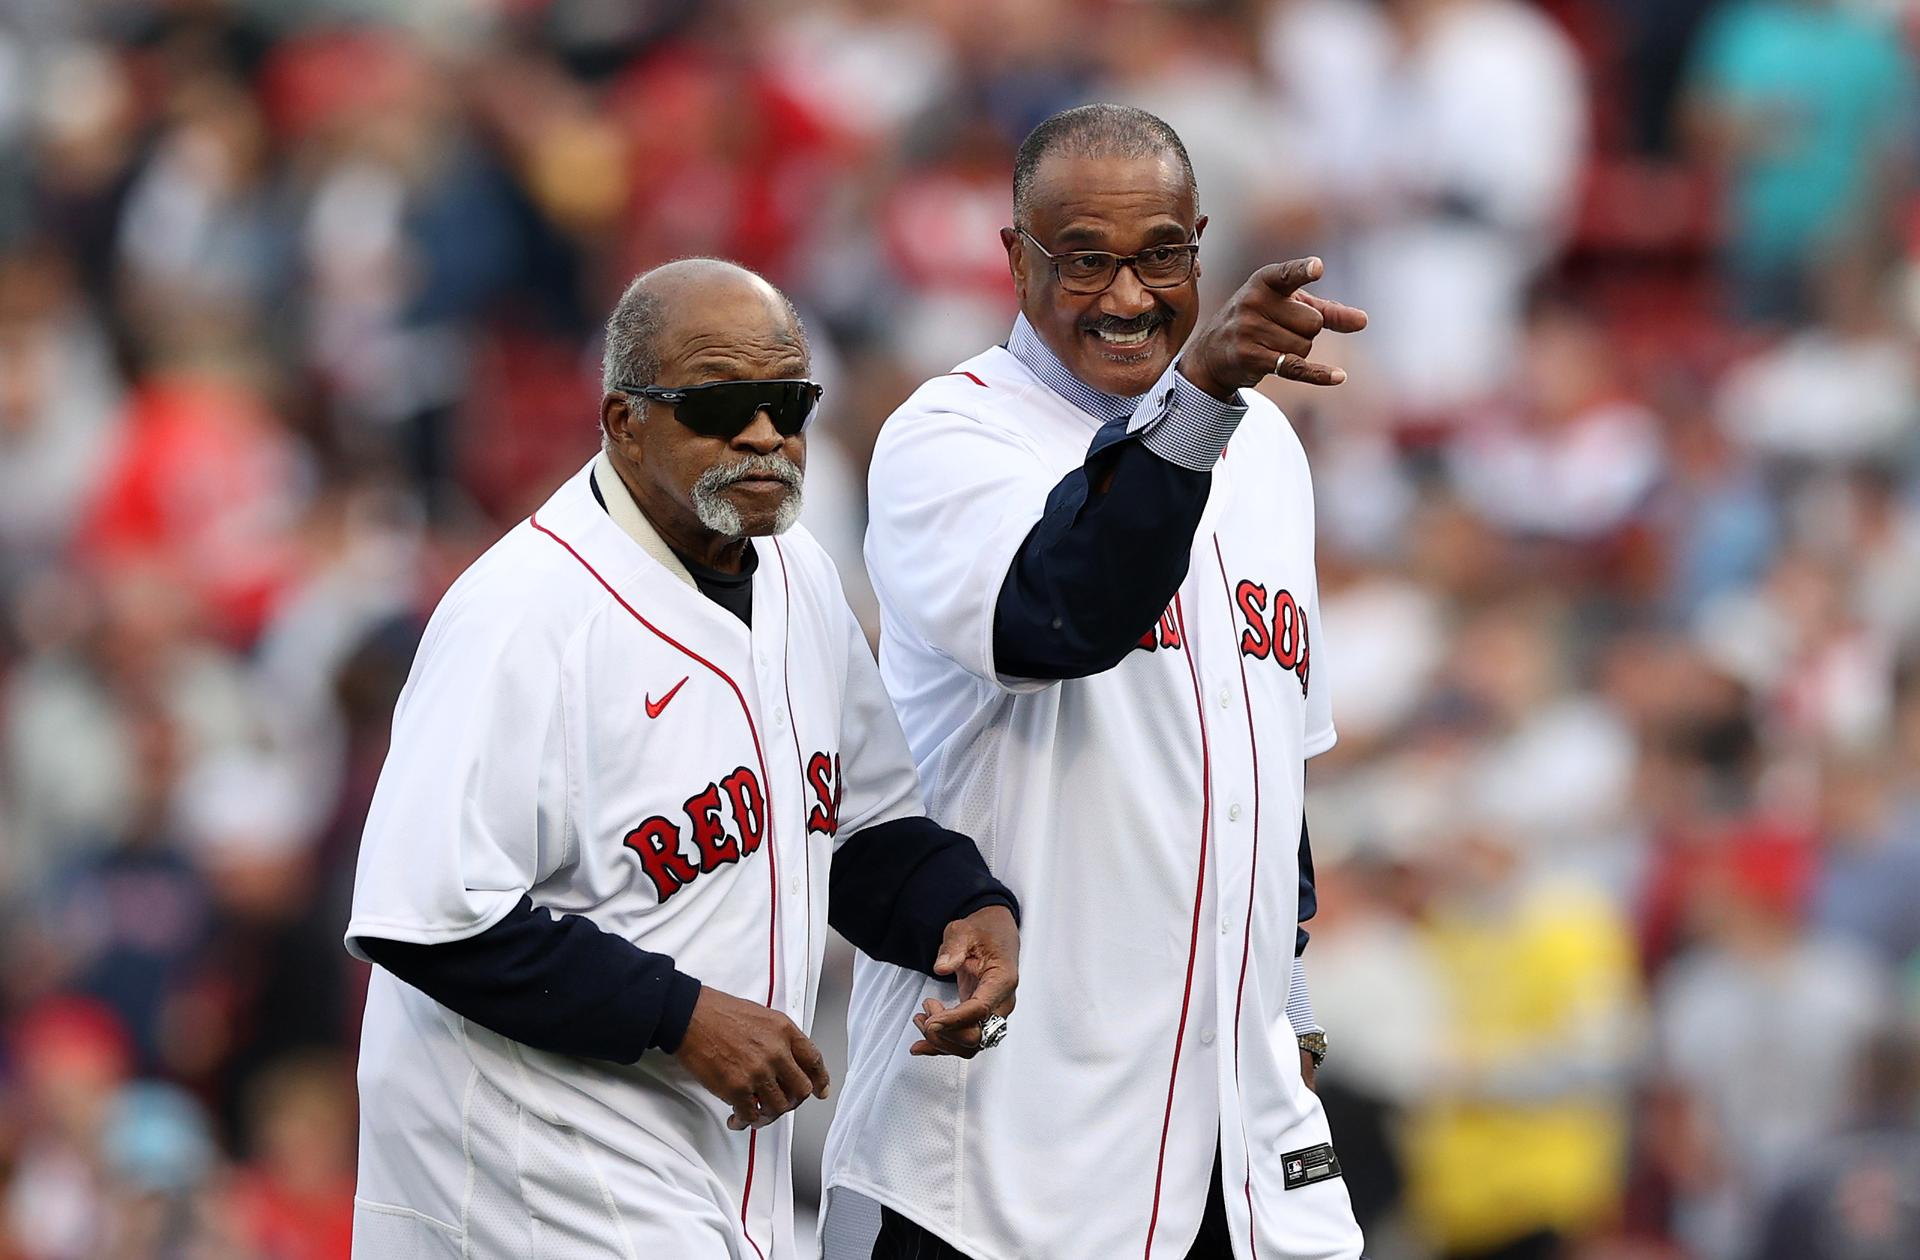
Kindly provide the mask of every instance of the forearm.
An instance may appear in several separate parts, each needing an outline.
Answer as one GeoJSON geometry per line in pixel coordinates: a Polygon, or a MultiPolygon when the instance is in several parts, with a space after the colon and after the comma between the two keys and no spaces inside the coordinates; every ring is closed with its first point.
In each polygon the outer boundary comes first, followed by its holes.
{"type": "Polygon", "coordinates": [[[676,969],[671,957],[643,950],[578,915],[553,916],[524,897],[512,912],[488,930],[461,941],[424,944],[361,936],[357,941],[367,957],[451,1010],[500,1035],[544,1051],[629,1064],[651,1049],[677,1050],[700,990],[700,982],[676,969]]]}
{"type": "Polygon", "coordinates": [[[1006,905],[1018,918],[1018,901],[1009,889],[992,875],[971,839],[920,816],[895,820],[866,828],[848,838],[834,854],[829,884],[829,922],[861,951],[874,958],[930,975],[947,925],[989,905],[1006,905]]]}

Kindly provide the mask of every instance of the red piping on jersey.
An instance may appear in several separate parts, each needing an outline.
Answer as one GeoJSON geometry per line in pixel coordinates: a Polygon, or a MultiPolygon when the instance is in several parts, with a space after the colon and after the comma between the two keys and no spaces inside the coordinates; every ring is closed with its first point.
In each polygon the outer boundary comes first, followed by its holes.
{"type": "Polygon", "coordinates": [[[975,384],[983,388],[989,388],[986,383],[974,374],[968,371],[961,370],[944,374],[947,376],[963,376],[970,380],[975,384]]]}
{"type": "Polygon", "coordinates": [[[1200,848],[1185,986],[1175,1043],[1158,1157],[1152,1208],[1144,1255],[1151,1258],[1161,1198],[1165,1159],[1181,1050],[1189,1012],[1195,961],[1197,954],[1206,867],[1211,802],[1210,755],[1206,729],[1205,711],[1190,637],[1187,632],[1181,598],[1176,592],[1173,606],[1182,641],[1188,645],[1186,655],[1192,680],[1203,755],[1203,806],[1200,837],[1200,848]]]}
{"type": "MultiPolygon", "coordinates": [[[[643,626],[661,640],[711,672],[731,689],[740,705],[754,743],[770,821],[774,817],[772,787],[757,727],[741,689],[728,673],[659,629],[638,612],[570,543],[537,520],[537,512],[528,518],[530,526],[558,544],[590,573],[618,604],[643,626]]],[[[773,1001],[778,892],[775,846],[771,838],[766,847],[774,895],[769,916],[769,984],[766,1004],[771,1008],[773,1001]]],[[[750,1132],[746,1180],[743,1188],[741,1218],[743,1233],[761,1260],[765,1260],[765,1254],[751,1236],[747,1222],[757,1149],[758,1129],[750,1132]]]]}
{"type": "MultiPolygon", "coordinates": [[[[1251,923],[1256,902],[1260,807],[1260,780],[1253,705],[1246,675],[1245,654],[1236,648],[1235,654],[1242,682],[1253,771],[1253,791],[1252,838],[1246,930],[1243,936],[1243,954],[1236,994],[1234,1021],[1233,1060],[1236,1095],[1240,1095],[1240,1036],[1244,992],[1250,954],[1251,923]]],[[[1242,1130],[1243,1146],[1247,1153],[1247,1174],[1244,1190],[1249,1216],[1249,1241],[1254,1260],[1258,1260],[1257,1226],[1251,1194],[1252,1152],[1245,1125],[1246,1107],[1244,1097],[1240,1098],[1240,1126],[1242,1130]]],[[[1225,593],[1232,607],[1233,591],[1226,572],[1218,538],[1215,533],[1213,543],[1225,593]]]]}
{"type": "MultiPolygon", "coordinates": [[[[784,550],[776,538],[771,540],[781,567],[785,615],[783,619],[783,686],[787,707],[789,728],[802,781],[806,779],[806,760],[801,748],[797,730],[797,719],[791,698],[790,677],[790,660],[792,601],[784,550]]],[[[811,864],[810,856],[803,862],[807,892],[805,925],[808,956],[811,960],[811,864]]],[[[803,1002],[802,1010],[803,1016],[807,1005],[803,1002]]],[[[840,790],[836,776],[836,793],[840,790]]],[[[806,847],[803,842],[803,856],[806,847]]]]}

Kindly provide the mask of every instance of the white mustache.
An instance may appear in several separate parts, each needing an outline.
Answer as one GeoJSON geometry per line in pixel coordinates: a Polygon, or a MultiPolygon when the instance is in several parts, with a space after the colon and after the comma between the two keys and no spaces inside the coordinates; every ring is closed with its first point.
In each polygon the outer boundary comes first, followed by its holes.
{"type": "Polygon", "coordinates": [[[795,490],[801,489],[804,475],[800,467],[784,455],[774,454],[747,456],[735,464],[712,466],[703,473],[696,484],[696,491],[717,492],[747,478],[773,477],[795,490]]]}

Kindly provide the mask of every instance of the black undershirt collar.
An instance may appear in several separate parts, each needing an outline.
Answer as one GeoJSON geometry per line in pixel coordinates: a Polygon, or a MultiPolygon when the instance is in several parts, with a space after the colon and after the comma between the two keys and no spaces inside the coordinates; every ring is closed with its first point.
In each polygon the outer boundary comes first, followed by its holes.
{"type": "MultiPolygon", "coordinates": [[[[737,573],[721,572],[692,559],[669,544],[669,548],[681,562],[702,594],[739,619],[750,628],[752,624],[752,580],[758,564],[757,549],[749,542],[746,548],[741,570],[737,573]]],[[[604,511],[608,506],[594,473],[590,471],[589,477],[591,492],[604,511]]]]}

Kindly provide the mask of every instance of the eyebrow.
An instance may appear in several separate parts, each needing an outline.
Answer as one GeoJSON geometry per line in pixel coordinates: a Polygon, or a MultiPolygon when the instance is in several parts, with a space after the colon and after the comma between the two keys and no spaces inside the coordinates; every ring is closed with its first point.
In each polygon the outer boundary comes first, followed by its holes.
{"type": "MultiPolygon", "coordinates": [[[[1058,249],[1105,249],[1105,233],[1100,229],[1082,225],[1064,228],[1055,239],[1058,249]]],[[[1164,221],[1147,230],[1146,240],[1149,244],[1184,243],[1191,239],[1191,231],[1177,222],[1164,221]]]]}

